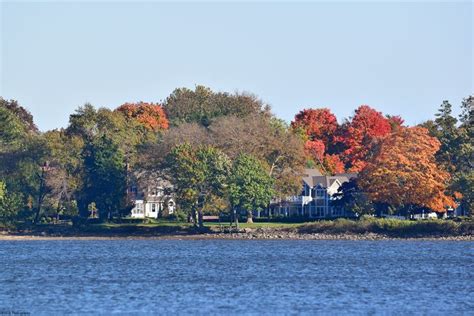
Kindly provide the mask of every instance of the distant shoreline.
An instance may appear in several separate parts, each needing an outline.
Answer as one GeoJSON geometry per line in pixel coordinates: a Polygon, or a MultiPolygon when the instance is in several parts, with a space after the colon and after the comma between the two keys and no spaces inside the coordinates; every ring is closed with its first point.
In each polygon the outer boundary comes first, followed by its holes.
{"type": "Polygon", "coordinates": [[[279,233],[267,235],[253,233],[226,233],[184,234],[158,235],[154,236],[144,235],[121,235],[101,236],[97,235],[83,236],[64,236],[40,235],[0,234],[0,241],[47,241],[49,240],[62,241],[113,240],[335,240],[358,241],[376,241],[389,240],[422,241],[474,241],[474,235],[456,236],[431,236],[409,237],[397,237],[371,233],[367,234],[291,234],[279,233]]]}
{"type": "Polygon", "coordinates": [[[166,240],[294,240],[435,240],[474,241],[474,222],[470,220],[458,222],[437,220],[438,221],[409,221],[378,219],[374,219],[355,221],[342,219],[333,221],[324,221],[305,223],[277,223],[265,222],[250,224],[242,223],[239,228],[232,227],[215,223],[205,223],[205,227],[197,228],[188,223],[178,222],[134,223],[105,223],[76,226],[72,225],[33,225],[6,229],[0,232],[0,240],[112,240],[117,239],[166,240]]]}

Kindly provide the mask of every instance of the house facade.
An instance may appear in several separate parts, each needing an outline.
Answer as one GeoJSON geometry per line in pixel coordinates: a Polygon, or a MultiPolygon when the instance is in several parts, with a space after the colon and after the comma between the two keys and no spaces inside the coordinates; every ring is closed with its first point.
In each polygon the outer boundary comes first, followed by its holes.
{"type": "Polygon", "coordinates": [[[173,193],[173,186],[168,181],[160,179],[142,182],[141,185],[137,182],[131,185],[129,189],[129,197],[134,205],[130,215],[133,218],[137,218],[141,219],[148,218],[155,218],[167,216],[173,214],[176,208],[176,205],[173,193]]]}
{"type": "Polygon", "coordinates": [[[302,190],[300,195],[296,196],[291,196],[284,199],[273,199],[270,205],[270,211],[272,216],[298,216],[312,218],[323,218],[346,217],[353,216],[352,212],[345,210],[339,207],[334,206],[332,202],[336,199],[335,195],[342,184],[349,181],[353,178],[357,178],[357,174],[351,173],[337,174],[333,176],[324,175],[317,169],[306,169],[302,178],[302,190]]]}

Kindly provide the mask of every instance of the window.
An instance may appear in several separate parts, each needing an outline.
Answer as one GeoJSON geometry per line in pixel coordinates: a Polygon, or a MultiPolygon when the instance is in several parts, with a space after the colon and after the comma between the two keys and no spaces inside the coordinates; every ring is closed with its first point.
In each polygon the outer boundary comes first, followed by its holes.
{"type": "Polygon", "coordinates": [[[315,201],[317,206],[325,206],[326,204],[326,203],[325,199],[316,199],[315,201]]]}
{"type": "Polygon", "coordinates": [[[316,196],[319,197],[324,197],[325,195],[325,190],[323,189],[317,189],[316,192],[316,196]]]}
{"type": "Polygon", "coordinates": [[[143,212],[143,203],[138,203],[137,202],[136,207],[135,213],[138,214],[142,214],[143,212]]]}
{"type": "Polygon", "coordinates": [[[168,210],[169,214],[173,214],[174,212],[174,205],[173,201],[170,200],[168,203],[168,210]]]}
{"type": "Polygon", "coordinates": [[[158,187],[156,188],[154,188],[150,190],[150,195],[153,196],[163,196],[163,189],[158,187]]]}
{"type": "Polygon", "coordinates": [[[316,216],[318,217],[322,217],[326,214],[324,214],[324,209],[326,208],[322,207],[318,207],[320,206],[316,207],[316,216]]]}
{"type": "Polygon", "coordinates": [[[156,212],[156,204],[152,203],[154,204],[151,204],[151,212],[154,213],[156,212]]]}

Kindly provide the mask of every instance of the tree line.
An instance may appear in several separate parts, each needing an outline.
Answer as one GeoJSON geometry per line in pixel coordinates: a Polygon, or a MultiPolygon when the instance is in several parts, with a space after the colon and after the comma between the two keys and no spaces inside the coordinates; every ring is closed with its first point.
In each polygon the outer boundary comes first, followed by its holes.
{"type": "Polygon", "coordinates": [[[100,219],[107,220],[128,215],[133,206],[128,195],[129,184],[140,174],[151,174],[167,179],[173,184],[180,212],[187,214],[198,224],[202,224],[202,214],[209,212],[227,212],[231,215],[244,210],[251,220],[251,210],[267,208],[271,198],[300,194],[301,178],[304,168],[315,167],[327,174],[358,172],[358,179],[343,185],[338,202],[360,214],[379,211],[410,212],[420,207],[443,213],[447,208],[460,206],[469,211],[472,207],[473,177],[473,96],[468,97],[461,103],[462,115],[458,118],[453,117],[451,103],[444,101],[434,119],[412,127],[406,126],[402,117],[386,115],[365,104],[357,108],[353,116],[340,123],[329,108],[310,108],[299,111],[290,125],[273,115],[269,106],[253,94],[215,92],[203,85],[194,89],[178,88],[161,103],[126,103],[112,110],[85,104],[71,114],[66,128],[40,132],[34,123],[32,115],[16,101],[0,99],[0,222],[4,224],[33,223],[54,219],[86,219],[96,210],[100,219]]]}

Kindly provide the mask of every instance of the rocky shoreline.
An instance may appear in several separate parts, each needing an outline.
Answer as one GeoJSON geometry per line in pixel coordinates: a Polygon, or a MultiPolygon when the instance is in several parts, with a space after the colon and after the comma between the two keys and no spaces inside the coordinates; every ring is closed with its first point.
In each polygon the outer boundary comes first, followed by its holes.
{"type": "Polygon", "coordinates": [[[111,234],[109,235],[99,234],[83,235],[85,234],[71,235],[61,235],[55,234],[51,235],[44,233],[39,234],[17,233],[10,233],[4,232],[0,234],[0,241],[3,240],[109,240],[130,239],[195,240],[300,240],[349,240],[353,241],[362,240],[370,241],[383,240],[418,240],[441,241],[474,241],[474,235],[459,235],[455,236],[439,235],[397,236],[373,233],[354,234],[352,233],[302,233],[295,230],[271,229],[265,228],[251,229],[247,228],[236,231],[222,231],[175,233],[164,234],[142,235],[111,234]]]}
{"type": "Polygon", "coordinates": [[[292,230],[260,229],[244,229],[239,232],[230,232],[211,234],[207,234],[206,237],[210,239],[240,239],[275,240],[440,240],[463,241],[474,241],[474,235],[450,236],[445,236],[441,235],[437,236],[428,236],[424,235],[414,236],[389,236],[384,234],[368,233],[361,234],[343,233],[302,233],[292,230]]]}

